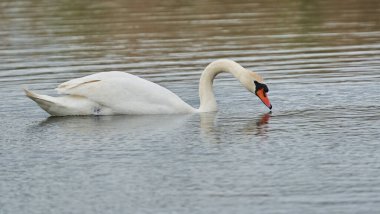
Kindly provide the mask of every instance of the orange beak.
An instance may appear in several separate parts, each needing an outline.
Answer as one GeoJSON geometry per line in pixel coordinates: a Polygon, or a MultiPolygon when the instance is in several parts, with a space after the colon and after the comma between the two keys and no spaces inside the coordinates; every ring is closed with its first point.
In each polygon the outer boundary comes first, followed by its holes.
{"type": "Polygon", "coordinates": [[[256,94],[265,105],[270,109],[272,109],[272,106],[267,95],[264,90],[265,89],[260,89],[256,91],[256,94]]]}

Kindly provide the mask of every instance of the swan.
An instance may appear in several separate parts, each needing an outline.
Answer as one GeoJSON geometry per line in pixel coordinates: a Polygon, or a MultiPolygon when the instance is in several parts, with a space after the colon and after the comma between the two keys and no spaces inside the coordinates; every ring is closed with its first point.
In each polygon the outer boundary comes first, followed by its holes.
{"type": "Polygon", "coordinates": [[[94,74],[70,80],[59,85],[55,90],[59,93],[65,96],[54,97],[46,95],[41,95],[27,89],[24,89],[26,96],[33,100],[44,110],[51,115],[56,116],[83,115],[104,115],[127,114],[135,115],[142,114],[178,114],[204,112],[212,112],[217,111],[217,105],[213,91],[213,81],[217,74],[224,72],[228,72],[238,79],[247,90],[257,95],[266,106],[271,110],[272,106],[267,95],[268,88],[263,82],[263,78],[258,74],[244,68],[236,62],[226,59],[219,59],[209,64],[202,73],[200,78],[199,89],[200,105],[199,109],[194,108],[185,102],[175,94],[169,90],[157,84],[128,73],[116,71],[104,72],[94,74]]]}

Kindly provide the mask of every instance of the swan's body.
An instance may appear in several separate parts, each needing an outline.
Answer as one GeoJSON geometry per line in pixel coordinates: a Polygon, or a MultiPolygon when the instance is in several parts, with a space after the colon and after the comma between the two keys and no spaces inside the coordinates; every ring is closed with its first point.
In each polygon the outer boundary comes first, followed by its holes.
{"type": "Polygon", "coordinates": [[[224,71],[232,73],[249,91],[254,92],[256,88],[252,81],[262,82],[262,78],[257,74],[245,69],[234,61],[228,60],[217,60],[206,67],[201,76],[199,88],[200,102],[200,108],[196,109],[190,106],[175,94],[169,90],[157,84],[127,73],[115,71],[99,73],[71,80],[61,84],[55,89],[61,94],[65,94],[65,96],[57,97],[53,97],[45,95],[40,95],[25,89],[26,95],[33,100],[43,109],[52,115],[58,116],[77,115],[103,115],[126,114],[175,114],[217,111],[217,106],[212,88],[213,80],[217,74],[224,71]]]}

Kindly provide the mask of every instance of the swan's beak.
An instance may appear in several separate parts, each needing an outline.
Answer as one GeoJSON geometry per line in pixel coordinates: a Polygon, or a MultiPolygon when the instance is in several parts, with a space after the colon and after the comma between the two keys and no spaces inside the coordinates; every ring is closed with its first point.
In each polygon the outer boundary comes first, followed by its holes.
{"type": "Polygon", "coordinates": [[[272,109],[272,106],[266,93],[263,88],[258,90],[257,89],[256,94],[265,105],[270,109],[272,109]]]}

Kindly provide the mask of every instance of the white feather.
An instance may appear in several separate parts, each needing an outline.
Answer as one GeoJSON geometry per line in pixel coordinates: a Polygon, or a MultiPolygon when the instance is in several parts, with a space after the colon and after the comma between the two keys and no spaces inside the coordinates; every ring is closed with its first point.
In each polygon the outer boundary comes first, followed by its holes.
{"type": "Polygon", "coordinates": [[[71,115],[101,115],[124,114],[175,114],[212,111],[217,111],[215,99],[212,90],[212,81],[219,72],[226,71],[232,73],[235,77],[239,79],[248,90],[252,91],[251,81],[252,73],[231,60],[219,60],[212,63],[206,68],[201,77],[200,84],[200,91],[201,105],[199,109],[195,109],[186,103],[174,93],[163,87],[157,84],[127,73],[115,71],[109,72],[103,72],[71,80],[61,84],[55,89],[61,94],[65,95],[61,97],[53,97],[45,95],[40,95],[25,89],[27,96],[36,102],[39,106],[52,115],[60,116],[71,115]]]}

